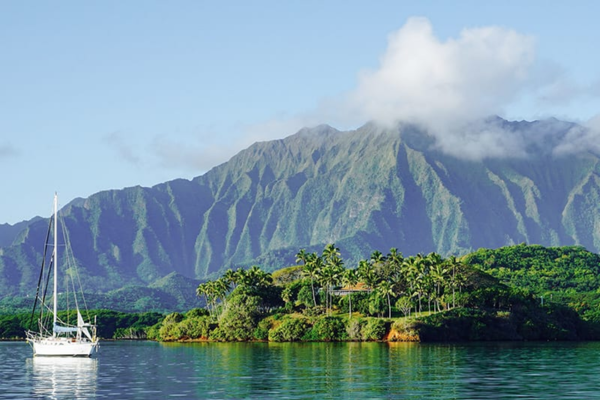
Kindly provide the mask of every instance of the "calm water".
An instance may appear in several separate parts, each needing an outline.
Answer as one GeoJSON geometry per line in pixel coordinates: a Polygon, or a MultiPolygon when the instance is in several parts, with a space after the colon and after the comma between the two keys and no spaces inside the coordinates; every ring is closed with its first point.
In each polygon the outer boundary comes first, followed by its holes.
{"type": "Polygon", "coordinates": [[[240,343],[160,344],[152,342],[102,342],[99,356],[94,359],[33,358],[28,344],[4,342],[0,344],[0,399],[165,399],[172,398],[195,399],[492,399],[506,398],[575,399],[600,398],[600,343],[484,344],[459,345],[356,343],[252,344],[240,343]]]}

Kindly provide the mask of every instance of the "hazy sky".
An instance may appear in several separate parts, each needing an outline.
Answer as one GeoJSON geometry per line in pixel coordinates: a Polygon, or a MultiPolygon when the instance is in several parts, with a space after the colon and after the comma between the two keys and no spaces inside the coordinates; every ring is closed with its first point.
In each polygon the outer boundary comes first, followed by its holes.
{"type": "MultiPolygon", "coordinates": [[[[531,120],[552,116],[599,127],[600,99],[600,56],[598,51],[600,3],[595,1],[306,1],[95,1],[0,1],[0,157],[1,179],[0,222],[14,223],[37,215],[49,216],[54,192],[58,190],[61,206],[76,197],[86,197],[99,191],[138,185],[149,186],[177,178],[193,179],[255,142],[287,137],[303,127],[326,123],[340,129],[355,129],[371,119],[389,125],[400,119],[423,123],[438,135],[439,147],[450,152],[459,147],[470,158],[498,156],[517,151],[519,140],[500,141],[494,128],[470,133],[463,128],[470,120],[495,114],[508,119],[531,120]]],[[[589,137],[575,131],[572,143],[563,143],[563,149],[589,145],[589,137]]]]}

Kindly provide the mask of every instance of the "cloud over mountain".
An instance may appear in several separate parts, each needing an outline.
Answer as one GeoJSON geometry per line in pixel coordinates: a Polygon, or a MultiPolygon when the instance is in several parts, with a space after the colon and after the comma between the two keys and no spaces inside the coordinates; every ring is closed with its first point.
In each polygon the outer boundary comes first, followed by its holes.
{"type": "Polygon", "coordinates": [[[354,90],[321,100],[315,110],[277,117],[258,123],[236,125],[239,131],[235,141],[222,142],[216,139],[219,135],[204,133],[198,135],[196,146],[183,146],[163,138],[155,148],[157,156],[165,166],[190,167],[207,170],[253,143],[287,136],[303,128],[326,123],[342,129],[356,128],[368,121],[374,121],[385,127],[393,126],[401,121],[419,125],[435,138],[435,147],[448,154],[465,159],[480,160],[488,158],[527,157],[529,149],[542,147],[556,155],[597,148],[596,143],[600,126],[597,121],[575,127],[569,134],[549,140],[548,134],[511,130],[490,116],[498,115],[505,117],[506,110],[524,99],[532,99],[542,109],[560,104],[568,104],[581,97],[600,96],[600,81],[588,87],[576,84],[559,65],[536,60],[536,40],[533,36],[500,26],[491,26],[464,28],[457,36],[443,39],[437,36],[431,22],[425,17],[412,17],[398,30],[389,35],[388,44],[377,68],[359,72],[354,90]]]}
{"type": "Polygon", "coordinates": [[[451,38],[443,41],[436,37],[431,23],[425,18],[410,18],[402,28],[389,36],[387,50],[381,59],[379,68],[373,71],[365,71],[360,75],[357,88],[349,97],[348,105],[365,119],[374,120],[387,126],[403,121],[415,123],[427,128],[437,139],[438,147],[449,153],[457,153],[457,146],[461,146],[460,155],[470,158],[495,157],[518,152],[522,145],[519,138],[511,136],[495,125],[483,126],[481,121],[491,115],[499,114],[509,104],[516,100],[529,83],[530,71],[535,59],[535,41],[533,37],[500,27],[465,28],[457,38],[451,38]]]}

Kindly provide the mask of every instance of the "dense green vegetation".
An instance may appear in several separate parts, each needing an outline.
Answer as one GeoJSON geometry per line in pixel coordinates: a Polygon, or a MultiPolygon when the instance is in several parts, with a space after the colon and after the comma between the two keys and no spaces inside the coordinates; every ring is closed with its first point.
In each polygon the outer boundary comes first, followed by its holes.
{"type": "Polygon", "coordinates": [[[581,246],[549,247],[522,244],[494,250],[481,249],[464,257],[464,261],[486,272],[512,287],[519,288],[530,291],[541,301],[565,305],[579,313],[585,321],[600,322],[600,255],[588,251],[581,246]]]}
{"type": "MultiPolygon", "coordinates": [[[[347,268],[338,248],[330,243],[319,253],[302,250],[296,254],[299,265],[269,273],[256,266],[246,269],[228,270],[220,278],[200,283],[194,292],[207,306],[185,312],[161,313],[125,313],[103,310],[92,311],[97,315],[101,338],[151,339],[165,341],[198,340],[229,341],[354,341],[384,340],[395,341],[530,340],[577,340],[600,339],[600,256],[579,247],[547,248],[535,245],[517,245],[494,250],[482,249],[461,258],[452,257],[444,258],[435,253],[405,257],[393,247],[386,256],[377,250],[354,268],[347,268]]],[[[0,315],[0,336],[4,338],[21,338],[31,316],[28,312],[14,315],[0,315]]]]}
{"type": "Polygon", "coordinates": [[[196,293],[206,299],[207,308],[204,313],[172,314],[151,330],[150,337],[159,340],[196,340],[241,341],[254,340],[287,341],[398,340],[576,340],[600,338],[599,321],[589,306],[585,310],[564,299],[577,299],[584,289],[598,289],[596,275],[587,272],[599,268],[599,257],[579,247],[549,248],[522,245],[493,250],[481,250],[461,259],[455,257],[443,258],[435,253],[404,257],[393,247],[386,256],[376,250],[368,260],[361,260],[355,269],[346,269],[338,248],[330,244],[319,254],[302,250],[297,255],[299,266],[287,268],[270,275],[255,266],[247,270],[229,270],[220,278],[200,284],[196,293]],[[545,301],[541,293],[548,272],[565,277],[545,301]]]}
{"type": "MultiPolygon", "coordinates": [[[[164,314],[154,312],[136,313],[126,313],[107,310],[92,310],[84,317],[93,321],[95,315],[98,326],[98,336],[104,339],[147,339],[147,329],[161,322],[165,318],[164,314]]],[[[32,324],[31,312],[26,313],[10,314],[0,315],[0,338],[20,340],[25,339],[25,329],[35,329],[35,316],[32,324]]],[[[75,323],[75,316],[72,312],[70,316],[67,312],[59,312],[58,317],[64,321],[75,323]]]]}

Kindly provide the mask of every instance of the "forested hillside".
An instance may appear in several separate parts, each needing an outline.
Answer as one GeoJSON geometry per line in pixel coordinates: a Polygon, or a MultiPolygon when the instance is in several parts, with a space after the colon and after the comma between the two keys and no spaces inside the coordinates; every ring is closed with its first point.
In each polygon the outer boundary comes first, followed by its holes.
{"type": "MultiPolygon", "coordinates": [[[[578,245],[595,252],[600,251],[600,171],[598,155],[588,153],[564,156],[553,155],[550,138],[564,136],[573,124],[552,120],[531,122],[497,122],[525,137],[539,135],[546,139],[528,147],[526,157],[473,161],[450,156],[437,151],[432,138],[414,126],[400,125],[395,129],[382,129],[370,123],[354,131],[341,132],[325,125],[303,130],[284,139],[254,144],[225,163],[192,180],[175,180],[149,188],[135,187],[98,193],[65,206],[61,212],[66,222],[84,286],[94,292],[103,293],[127,286],[148,287],[173,272],[192,279],[204,279],[217,276],[226,269],[256,265],[270,271],[292,265],[298,247],[313,251],[335,241],[348,264],[354,266],[374,249],[396,248],[406,255],[435,252],[444,256],[465,254],[480,248],[494,248],[521,243],[533,243],[548,246],[578,245]]],[[[47,228],[47,221],[32,221],[12,239],[11,245],[0,248],[0,296],[28,294],[35,289],[39,262],[47,228]]]]}

